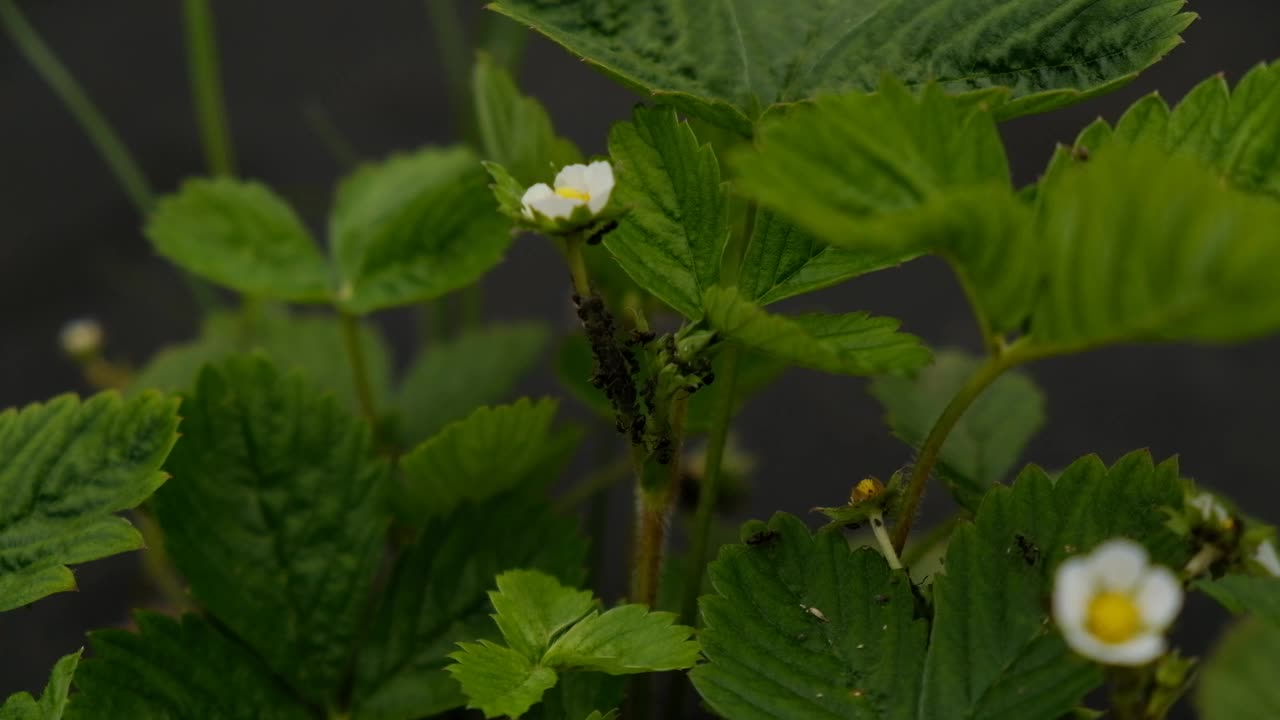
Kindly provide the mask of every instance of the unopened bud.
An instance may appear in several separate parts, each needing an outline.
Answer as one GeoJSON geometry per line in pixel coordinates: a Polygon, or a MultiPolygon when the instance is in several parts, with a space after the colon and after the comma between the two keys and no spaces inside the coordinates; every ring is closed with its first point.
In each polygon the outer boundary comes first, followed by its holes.
{"type": "Polygon", "coordinates": [[[92,357],[98,354],[102,347],[104,333],[100,324],[92,318],[80,318],[69,322],[64,325],[59,335],[60,345],[66,354],[77,359],[83,359],[92,357]]]}

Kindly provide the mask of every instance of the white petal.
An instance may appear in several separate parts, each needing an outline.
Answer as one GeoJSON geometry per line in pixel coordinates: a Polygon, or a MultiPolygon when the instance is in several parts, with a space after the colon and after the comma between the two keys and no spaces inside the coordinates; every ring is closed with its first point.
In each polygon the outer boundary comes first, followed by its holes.
{"type": "Polygon", "coordinates": [[[587,191],[588,185],[586,179],[587,166],[580,164],[573,164],[565,167],[558,173],[554,181],[554,186],[558,189],[567,187],[582,191],[587,191]]]}
{"type": "Polygon", "coordinates": [[[546,183],[538,183],[528,188],[522,196],[522,203],[525,216],[532,218],[532,204],[548,197],[554,195],[554,191],[546,183]]]}
{"type": "Polygon", "coordinates": [[[1094,592],[1093,572],[1086,558],[1076,557],[1063,562],[1056,572],[1053,589],[1053,613],[1055,621],[1060,627],[1075,629],[1083,627],[1088,608],[1094,592]]]}
{"type": "Polygon", "coordinates": [[[1205,520],[1223,523],[1229,519],[1229,514],[1225,507],[1211,493],[1203,492],[1195,496],[1189,501],[1189,505],[1199,510],[1205,520]]]}
{"type": "Polygon", "coordinates": [[[583,204],[581,200],[566,198],[553,194],[534,201],[529,204],[530,207],[548,218],[555,219],[568,218],[575,208],[583,204]]]}
{"type": "Polygon", "coordinates": [[[1154,567],[1149,570],[1138,588],[1135,599],[1139,607],[1144,625],[1150,630],[1162,633],[1174,620],[1181,608],[1183,600],[1183,589],[1176,576],[1165,567],[1154,567]]]}
{"type": "Polygon", "coordinates": [[[1111,665],[1136,666],[1145,664],[1154,660],[1164,653],[1166,646],[1165,638],[1160,633],[1147,633],[1139,636],[1125,643],[1115,644],[1097,643],[1097,653],[1089,656],[1103,663],[1111,665]]]}
{"type": "Polygon", "coordinates": [[[1106,590],[1127,591],[1134,589],[1142,578],[1148,565],[1148,556],[1145,548],[1137,543],[1126,539],[1114,539],[1106,542],[1096,548],[1089,557],[1098,585],[1106,590]]]}
{"type": "Polygon", "coordinates": [[[615,180],[611,165],[606,161],[598,161],[590,164],[586,169],[585,178],[590,198],[589,205],[593,213],[599,213],[607,204],[615,184],[615,180]]]}
{"type": "Polygon", "coordinates": [[[1260,543],[1254,556],[1256,561],[1273,576],[1280,577],[1280,558],[1273,543],[1269,540],[1265,540],[1260,543]]]}

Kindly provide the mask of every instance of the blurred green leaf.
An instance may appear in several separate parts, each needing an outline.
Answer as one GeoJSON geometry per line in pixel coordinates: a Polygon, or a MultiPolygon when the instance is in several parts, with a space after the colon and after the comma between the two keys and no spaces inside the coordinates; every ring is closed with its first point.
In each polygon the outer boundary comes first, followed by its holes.
{"type": "Polygon", "coordinates": [[[1275,682],[1275,669],[1280,663],[1280,626],[1251,618],[1241,621],[1231,628],[1204,664],[1195,696],[1195,704],[1198,716],[1204,720],[1240,720],[1244,718],[1267,718],[1280,717],[1280,685],[1275,682]]]}
{"type": "Polygon", "coordinates": [[[412,446],[436,434],[448,424],[461,419],[484,404],[508,400],[518,380],[532,369],[549,342],[549,331],[543,324],[519,323],[507,325],[487,326],[426,347],[412,363],[396,394],[406,444],[412,446]]]}
{"type": "Polygon", "coordinates": [[[670,107],[637,107],[632,122],[617,123],[610,132],[609,148],[618,184],[610,202],[628,210],[616,229],[605,236],[604,246],[636,283],[686,317],[695,320],[702,316],[702,293],[718,281],[722,251],[729,237],[727,196],[721,184],[719,163],[709,145],[700,144],[687,123],[681,122],[670,107]]]}
{"type": "Polygon", "coordinates": [[[887,5],[826,0],[798,5],[788,0],[737,0],[694,7],[673,0],[645,3],[593,0],[497,0],[490,7],[539,32],[627,86],[674,105],[680,110],[749,135],[752,124],[769,109],[849,90],[871,90],[886,72],[914,84],[938,79],[950,90],[990,97],[991,91],[1008,86],[1013,97],[1001,111],[1006,116],[1046,111],[1106,91],[1132,78],[1181,42],[1178,34],[1195,18],[1177,1],[1154,5],[1138,0],[1026,0],[1015,5],[954,0],[914,0],[887,5]]]}
{"type": "Polygon", "coordinates": [[[327,302],[331,296],[331,276],[326,259],[292,208],[263,184],[225,178],[188,180],[177,193],[160,199],[148,221],[145,232],[158,252],[188,271],[251,296],[301,302],[327,302]]]}
{"type": "Polygon", "coordinates": [[[81,656],[81,650],[61,658],[54,666],[45,689],[38,700],[32,697],[29,693],[21,692],[10,695],[0,708],[0,720],[61,720],[67,705],[67,700],[72,680],[81,656]]]}
{"type": "Polygon", "coordinates": [[[82,401],[68,394],[44,403],[0,412],[0,566],[0,612],[22,606],[54,593],[77,589],[69,566],[144,547],[142,538],[128,521],[114,514],[138,506],[169,478],[160,468],[178,438],[177,402],[154,392],[126,401],[112,391],[82,401]]]}
{"type": "Polygon", "coordinates": [[[863,375],[913,370],[929,362],[930,352],[915,336],[897,332],[898,322],[890,318],[873,317],[866,314],[784,316],[771,314],[746,300],[733,288],[714,287],[706,292],[705,303],[708,324],[729,339],[792,364],[838,374],[863,375]]]}
{"type": "Polygon", "coordinates": [[[484,160],[500,163],[524,186],[547,180],[560,168],[566,165],[581,162],[581,153],[571,141],[557,136],[545,108],[536,100],[521,94],[510,74],[487,53],[479,53],[472,71],[472,94],[475,105],[475,114],[484,160]]]}
{"type": "Polygon", "coordinates": [[[89,633],[93,656],[81,663],[74,676],[78,694],[73,697],[67,716],[73,720],[100,720],[104,718],[136,720],[169,720],[179,718],[200,718],[204,720],[309,720],[315,716],[244,645],[227,636],[205,619],[191,613],[178,620],[154,613],[140,612],[135,615],[137,631],[101,630],[89,633]]]}
{"type": "Polygon", "coordinates": [[[485,173],[474,153],[462,147],[424,149],[365,166],[344,180],[338,189],[330,219],[332,251],[340,281],[337,302],[345,311],[358,314],[430,300],[474,282],[500,261],[511,240],[508,223],[494,210],[485,173]]]}
{"type": "MultiPolygon", "coordinates": [[[[972,405],[955,426],[943,446],[937,470],[960,505],[975,513],[983,497],[992,485],[1006,479],[1029,441],[1045,422],[1044,397],[1028,374],[1013,371],[1002,374],[972,405]]],[[[958,351],[944,351],[936,354],[934,364],[919,371],[914,377],[883,376],[872,379],[870,391],[886,409],[887,420],[895,435],[917,450],[949,401],[958,393],[980,364],[979,360],[958,351]]]]}
{"type": "Polygon", "coordinates": [[[381,513],[387,475],[386,463],[374,457],[368,426],[341,410],[336,402],[296,373],[282,373],[260,357],[235,357],[203,370],[194,392],[183,401],[183,438],[166,467],[183,480],[156,494],[156,509],[171,557],[204,607],[307,699],[321,704],[335,701],[354,649],[382,553],[387,520],[381,513]]]}
{"type": "Polygon", "coordinates": [[[1280,578],[1237,575],[1227,575],[1214,580],[1201,580],[1195,583],[1194,587],[1208,594],[1233,613],[1238,614],[1252,614],[1280,628],[1280,578]]]}

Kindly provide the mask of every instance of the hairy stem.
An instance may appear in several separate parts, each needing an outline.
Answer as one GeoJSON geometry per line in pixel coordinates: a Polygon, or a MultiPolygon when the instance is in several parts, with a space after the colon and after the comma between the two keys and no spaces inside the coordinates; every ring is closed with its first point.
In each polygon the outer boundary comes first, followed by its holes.
{"type": "Polygon", "coordinates": [[[212,174],[222,176],[235,175],[235,163],[219,69],[219,61],[213,17],[207,0],[184,0],[184,21],[186,37],[188,71],[194,105],[207,165],[212,174]]]}
{"type": "Polygon", "coordinates": [[[986,388],[1010,366],[1010,355],[998,354],[991,357],[979,367],[946,407],[926,437],[912,470],[892,538],[892,546],[897,553],[901,553],[909,534],[928,479],[937,462],[942,449],[950,433],[964,413],[986,388]]]}
{"type": "Polygon", "coordinates": [[[682,393],[671,402],[669,430],[673,453],[664,467],[651,458],[645,461],[637,491],[638,521],[631,601],[645,604],[652,608],[656,607],[668,527],[678,497],[682,475],[681,458],[688,396],[682,393]],[[652,473],[661,473],[662,477],[655,487],[646,482],[652,473]]]}
{"type": "Polygon", "coordinates": [[[583,248],[585,241],[578,233],[566,237],[566,257],[575,294],[579,297],[584,299],[590,296],[591,292],[589,277],[584,257],[583,248]]]}
{"type": "Polygon", "coordinates": [[[341,319],[344,336],[346,352],[351,369],[362,414],[377,436],[377,412],[369,376],[368,368],[360,335],[360,326],[358,317],[342,312],[341,319]]]}

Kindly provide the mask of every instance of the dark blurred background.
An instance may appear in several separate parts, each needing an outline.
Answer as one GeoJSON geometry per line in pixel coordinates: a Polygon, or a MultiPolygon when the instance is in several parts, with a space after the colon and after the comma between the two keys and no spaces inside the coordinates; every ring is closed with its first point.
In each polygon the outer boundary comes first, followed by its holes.
{"type": "MultiPolygon", "coordinates": [[[[24,404],[70,390],[87,391],[76,368],[59,353],[56,335],[70,317],[92,314],[107,327],[109,355],[139,365],[160,346],[195,335],[198,313],[175,270],[153,253],[139,231],[140,219],[72,118],[8,41],[0,36],[0,407],[24,404]]],[[[394,150],[454,141],[455,127],[429,17],[422,0],[215,2],[223,76],[240,173],[275,187],[319,228],[335,181],[345,170],[307,118],[321,115],[362,158],[376,159],[394,150]]],[[[1030,369],[1047,393],[1050,419],[1025,458],[1053,468],[1092,451],[1109,461],[1132,449],[1148,447],[1159,457],[1180,453],[1185,474],[1228,493],[1250,512],[1280,523],[1280,496],[1275,479],[1280,340],[1267,340],[1229,348],[1125,347],[1039,364],[1030,369]]],[[[28,0],[20,6],[122,135],[159,191],[166,192],[204,167],[188,94],[179,2],[28,0]]],[[[904,462],[908,451],[888,435],[862,381],[793,370],[748,405],[736,430],[757,457],[753,497],[734,520],[837,503],[861,473],[888,474],[904,462]]],[[[1123,91],[1052,115],[1020,119],[1003,128],[1018,181],[1034,181],[1057,142],[1068,142],[1098,114],[1114,120],[1131,101],[1157,88],[1171,101],[1214,72],[1235,80],[1256,62],[1280,58],[1280,5],[1256,0],[1206,0],[1189,4],[1202,18],[1185,34],[1187,43],[1123,91]]],[[[0,694],[41,687],[54,659],[83,645],[85,630],[126,622],[128,608],[146,601],[136,554],[85,565],[76,572],[82,592],[58,595],[0,617],[0,694]]],[[[792,302],[789,307],[872,311],[897,317],[934,346],[977,349],[977,336],[957,285],[941,263],[927,259],[792,302]]],[[[533,39],[519,78],[524,90],[546,103],[559,129],[589,153],[603,153],[608,125],[626,116],[637,99],[551,44],[533,39]]],[[[486,319],[546,318],[565,332],[572,328],[561,261],[546,242],[526,236],[484,281],[486,319]]],[[[1209,647],[1224,618],[1204,601],[1194,601],[1178,641],[1193,654],[1209,647]]],[[[381,319],[403,361],[413,347],[413,317],[395,312],[381,319]]],[[[623,555],[628,492],[616,491],[609,544],[623,555]]],[[[530,393],[560,392],[548,370],[526,383],[530,393]]],[[[950,500],[936,490],[926,499],[926,518],[939,518],[950,500]]],[[[462,15],[472,25],[481,11],[469,1],[462,15]]],[[[621,583],[621,566],[605,583],[621,583]]],[[[569,414],[587,417],[568,400],[569,414]]]]}

